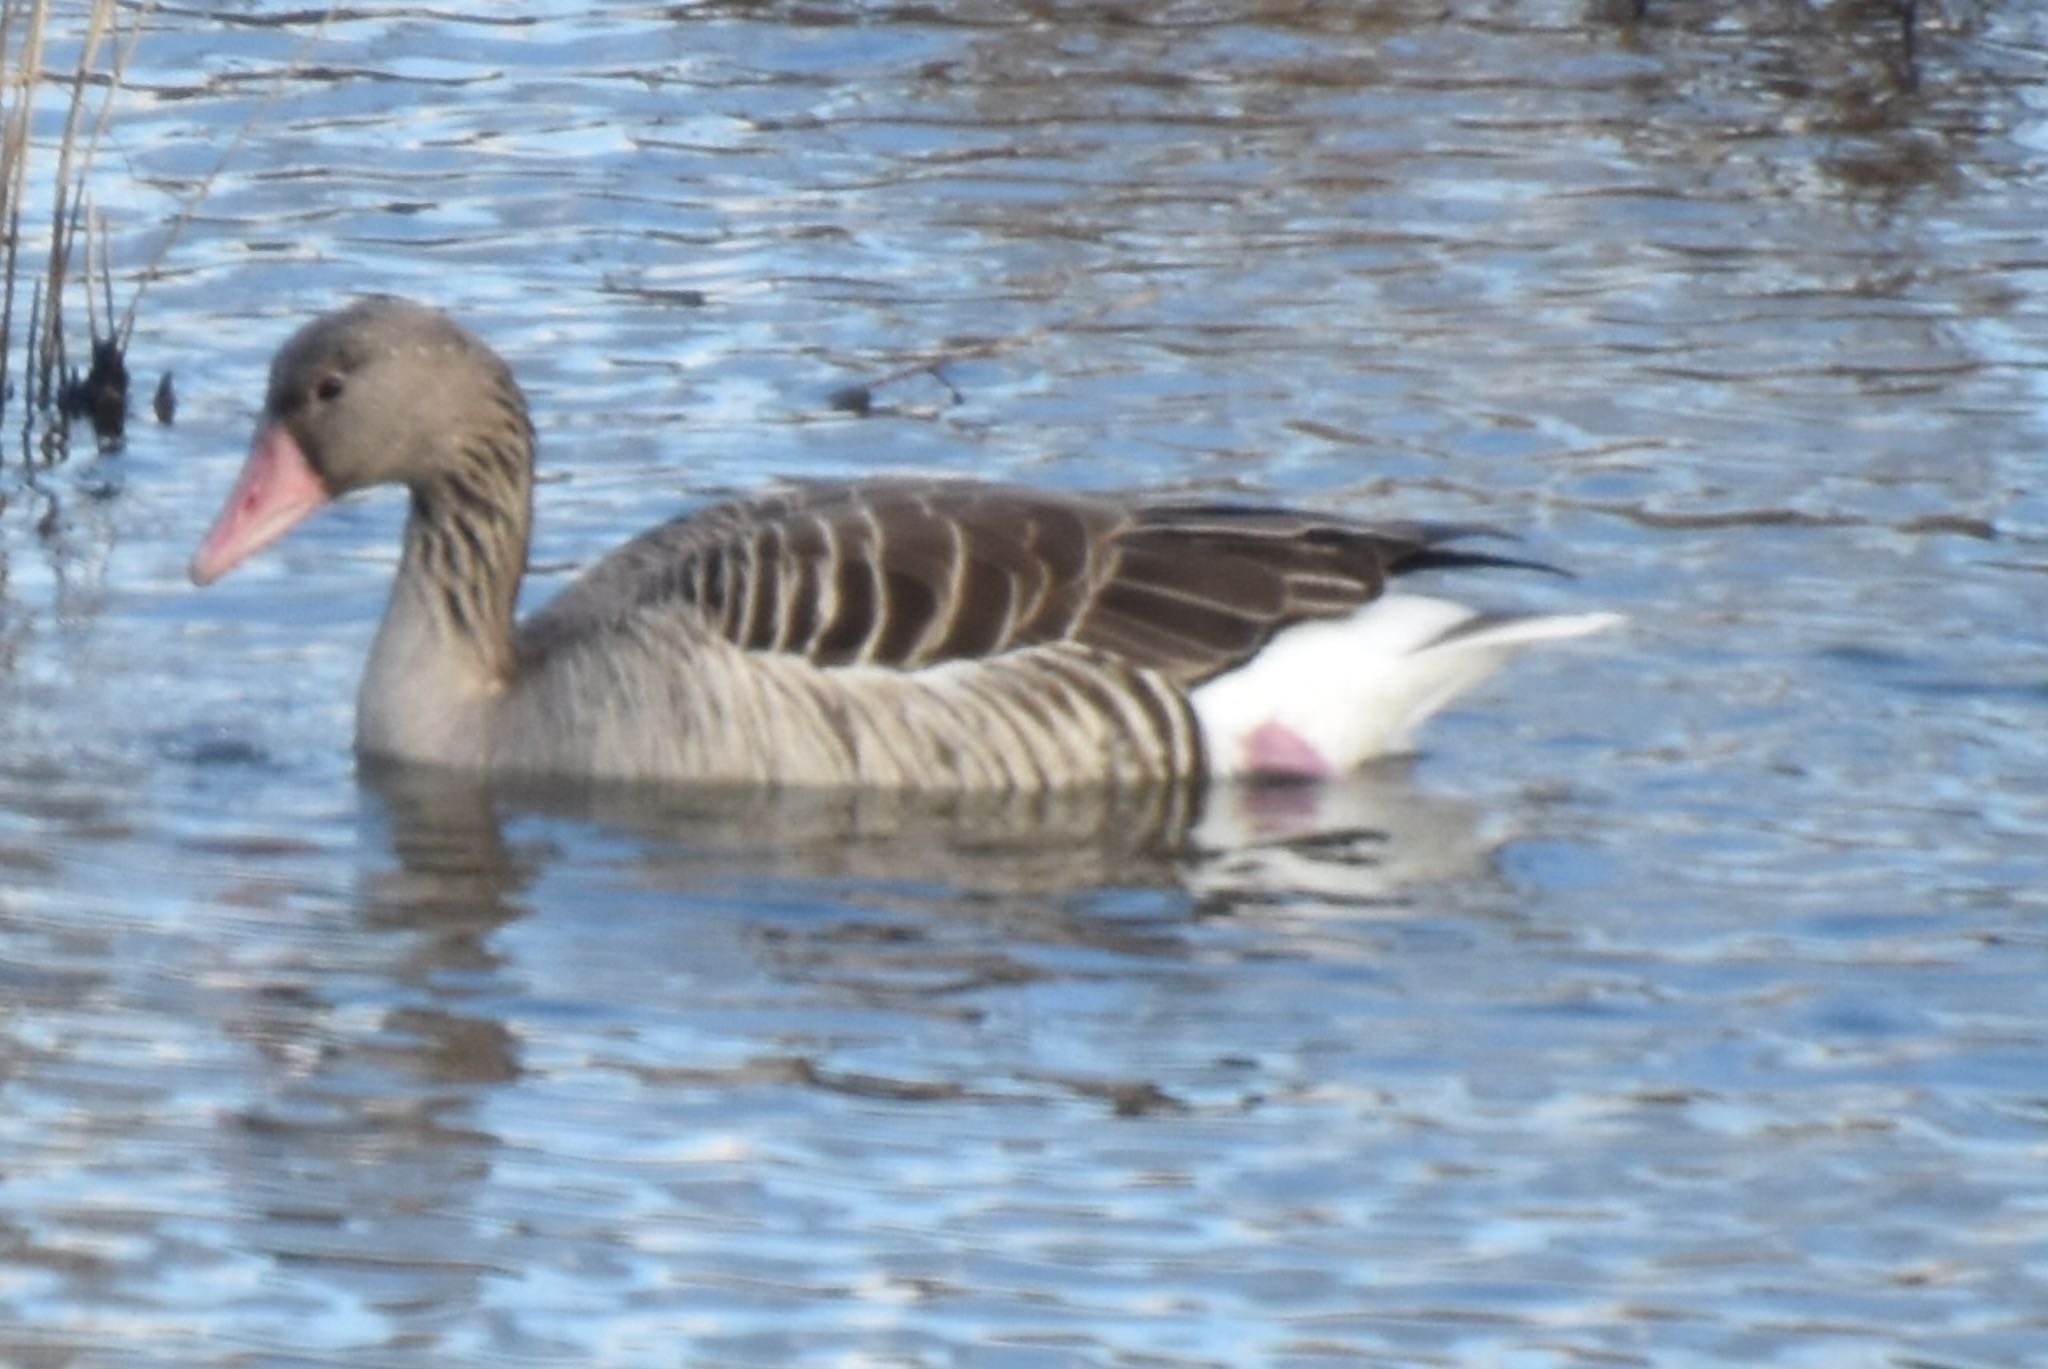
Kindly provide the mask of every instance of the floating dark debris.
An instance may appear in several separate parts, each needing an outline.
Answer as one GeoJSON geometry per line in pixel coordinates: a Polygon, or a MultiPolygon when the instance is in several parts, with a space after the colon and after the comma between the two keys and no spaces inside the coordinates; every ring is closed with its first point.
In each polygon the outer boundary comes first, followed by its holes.
{"type": "Polygon", "coordinates": [[[850,413],[859,417],[867,417],[872,413],[874,397],[872,387],[867,385],[852,385],[833,391],[827,398],[828,407],[834,411],[850,413]]]}
{"type": "MultiPolygon", "coordinates": [[[[942,361],[913,365],[883,376],[873,381],[846,386],[829,393],[825,400],[830,410],[864,418],[872,416],[876,411],[876,390],[915,376],[929,376],[945,389],[952,405],[965,403],[965,397],[941,370],[942,361]]],[[[887,412],[900,413],[904,411],[892,408],[887,412]]]]}
{"type": "Polygon", "coordinates": [[[174,421],[177,404],[172,375],[168,370],[162,376],[156,388],[153,399],[153,409],[154,415],[159,424],[168,425],[174,421]]]}
{"type": "Polygon", "coordinates": [[[603,293],[626,296],[648,303],[687,308],[702,308],[708,303],[706,292],[694,288],[662,287],[623,282],[608,276],[603,279],[600,288],[603,293]]]}

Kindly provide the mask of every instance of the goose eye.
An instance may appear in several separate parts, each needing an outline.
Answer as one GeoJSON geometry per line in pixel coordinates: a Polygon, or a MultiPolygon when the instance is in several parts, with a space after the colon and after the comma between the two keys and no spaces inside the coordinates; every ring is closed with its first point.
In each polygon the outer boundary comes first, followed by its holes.
{"type": "Polygon", "coordinates": [[[345,387],[344,377],[337,373],[329,373],[321,377],[316,383],[314,390],[315,397],[323,402],[332,401],[340,397],[345,387]]]}

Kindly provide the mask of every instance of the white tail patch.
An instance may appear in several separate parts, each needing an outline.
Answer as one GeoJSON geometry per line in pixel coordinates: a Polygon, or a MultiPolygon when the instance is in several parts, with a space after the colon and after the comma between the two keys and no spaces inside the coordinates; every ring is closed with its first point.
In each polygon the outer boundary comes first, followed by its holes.
{"type": "Polygon", "coordinates": [[[1623,621],[1613,613],[1495,617],[1440,598],[1398,593],[1383,596],[1343,619],[1303,623],[1284,630],[1248,662],[1201,685],[1190,696],[1213,775],[1323,776],[1347,771],[1375,757],[1411,750],[1414,730],[1426,719],[1491,674],[1523,645],[1595,633],[1623,621]]]}

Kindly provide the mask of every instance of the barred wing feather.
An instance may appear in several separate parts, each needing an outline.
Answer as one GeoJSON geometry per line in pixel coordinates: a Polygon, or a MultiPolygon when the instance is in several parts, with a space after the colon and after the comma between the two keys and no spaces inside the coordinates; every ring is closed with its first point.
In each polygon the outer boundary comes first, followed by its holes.
{"type": "Polygon", "coordinates": [[[927,478],[795,485],[658,526],[603,559],[524,626],[523,648],[545,654],[624,616],[656,607],[694,617],[734,644],[755,651],[796,655],[822,666],[866,664],[912,669],[1057,642],[1089,646],[1187,687],[1243,662],[1292,623],[1343,614],[1379,596],[1392,575],[1435,566],[1512,563],[1446,545],[1479,529],[1418,524],[1375,526],[1295,512],[1212,503],[1140,504],[1070,493],[927,478]]]}

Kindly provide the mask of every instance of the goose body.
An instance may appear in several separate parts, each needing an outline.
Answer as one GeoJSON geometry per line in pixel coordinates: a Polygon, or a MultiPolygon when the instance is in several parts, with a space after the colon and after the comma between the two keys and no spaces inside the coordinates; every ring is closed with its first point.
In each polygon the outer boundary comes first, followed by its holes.
{"type": "Polygon", "coordinates": [[[371,297],[308,323],[277,353],[252,449],[231,495],[192,561],[192,579],[205,585],[340,494],[382,482],[405,485],[412,499],[400,564],[358,695],[356,746],[365,755],[486,772],[719,782],[1019,790],[1241,774],[1328,775],[1409,745],[1415,725],[1527,643],[1598,631],[1613,615],[1495,616],[1388,586],[1411,572],[1523,564],[1464,547],[1473,530],[1420,524],[1369,525],[1312,513],[1211,503],[1135,501],[968,481],[897,478],[787,486],[658,525],[609,553],[523,624],[514,619],[531,526],[533,435],[524,398],[502,358],[442,312],[392,297],[371,297]]]}

